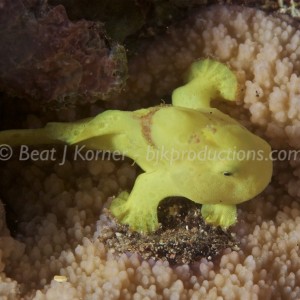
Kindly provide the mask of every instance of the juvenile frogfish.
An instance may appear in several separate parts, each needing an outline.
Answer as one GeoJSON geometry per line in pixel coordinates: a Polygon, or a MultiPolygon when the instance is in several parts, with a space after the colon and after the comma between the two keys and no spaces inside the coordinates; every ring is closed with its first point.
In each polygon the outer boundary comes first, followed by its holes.
{"type": "Polygon", "coordinates": [[[73,123],[49,123],[42,129],[9,130],[0,132],[0,144],[21,145],[50,144],[62,142],[72,145],[76,144],[83,145],[90,149],[117,151],[134,160],[144,171],[136,180],[131,193],[124,191],[113,200],[109,210],[122,224],[128,224],[131,229],[146,233],[158,229],[157,207],[162,199],[171,196],[179,196],[187,198],[202,205],[201,214],[206,222],[226,228],[236,223],[237,217],[236,205],[252,198],[262,192],[271,180],[272,172],[271,148],[267,142],[249,131],[235,120],[210,105],[211,100],[217,98],[234,101],[237,93],[237,80],[234,74],[227,66],[216,61],[207,59],[193,63],[189,71],[186,84],[174,90],[172,96],[172,105],[163,105],[132,111],[108,110],[96,116],[73,123]]]}

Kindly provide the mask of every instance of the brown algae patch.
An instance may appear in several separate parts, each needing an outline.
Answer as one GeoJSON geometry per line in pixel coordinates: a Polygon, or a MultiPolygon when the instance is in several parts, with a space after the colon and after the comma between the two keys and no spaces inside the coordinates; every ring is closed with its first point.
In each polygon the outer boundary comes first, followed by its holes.
{"type": "Polygon", "coordinates": [[[201,216],[201,205],[192,202],[186,199],[175,197],[165,199],[161,202],[158,208],[158,217],[160,224],[159,230],[146,235],[133,231],[129,230],[128,226],[117,223],[112,226],[115,221],[110,214],[108,210],[104,210],[110,225],[105,227],[100,220],[102,228],[101,233],[98,232],[97,239],[104,243],[108,249],[120,254],[126,252],[136,252],[140,254],[143,259],[158,259],[167,260],[171,265],[178,264],[188,264],[204,258],[211,260],[227,248],[234,250],[239,250],[239,243],[234,234],[227,230],[205,224],[201,216]]]}

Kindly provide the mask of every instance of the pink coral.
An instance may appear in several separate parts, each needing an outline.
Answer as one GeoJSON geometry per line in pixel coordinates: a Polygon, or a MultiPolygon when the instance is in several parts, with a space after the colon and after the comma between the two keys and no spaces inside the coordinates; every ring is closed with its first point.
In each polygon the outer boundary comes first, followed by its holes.
{"type": "Polygon", "coordinates": [[[130,62],[130,71],[129,83],[130,97],[147,97],[161,97],[168,94],[182,82],[183,74],[194,60],[205,57],[211,57],[225,63],[236,72],[241,88],[238,100],[251,115],[251,122],[261,128],[274,145],[284,147],[288,144],[292,146],[300,147],[299,138],[300,133],[299,129],[300,115],[299,111],[300,87],[300,32],[293,20],[281,15],[268,15],[262,11],[255,9],[232,6],[212,6],[196,14],[183,24],[176,27],[169,28],[167,34],[144,46],[139,55],[130,62]]]}
{"type": "MultiPolygon", "coordinates": [[[[14,249],[20,249],[14,254],[11,250],[2,258],[3,266],[8,273],[1,283],[7,290],[3,290],[3,295],[13,294],[15,300],[25,295],[30,299],[86,299],[90,297],[108,299],[175,299],[217,299],[221,297],[239,300],[242,296],[251,299],[272,299],[276,298],[295,299],[300,298],[300,266],[299,247],[300,205],[292,199],[280,185],[273,183],[265,194],[239,208],[240,222],[235,230],[241,241],[240,250],[233,251],[228,249],[220,258],[213,261],[205,258],[191,265],[169,266],[168,262],[148,260],[144,261],[135,254],[124,254],[120,256],[106,250],[103,244],[99,242],[97,236],[103,234],[104,226],[112,226],[106,215],[101,213],[97,226],[98,214],[107,198],[127,186],[131,185],[135,177],[135,169],[126,162],[119,164],[108,161],[68,162],[60,168],[57,163],[39,162],[33,164],[16,162],[10,164],[8,168],[2,169],[6,188],[5,197],[15,209],[23,211],[19,233],[23,243],[14,244],[14,249]],[[54,276],[59,274],[67,277],[67,282],[56,282],[54,276]],[[13,185],[16,179],[19,186],[13,185]],[[24,243],[27,249],[24,253],[24,243]]],[[[2,251],[11,247],[7,244],[0,244],[2,251]]]]}

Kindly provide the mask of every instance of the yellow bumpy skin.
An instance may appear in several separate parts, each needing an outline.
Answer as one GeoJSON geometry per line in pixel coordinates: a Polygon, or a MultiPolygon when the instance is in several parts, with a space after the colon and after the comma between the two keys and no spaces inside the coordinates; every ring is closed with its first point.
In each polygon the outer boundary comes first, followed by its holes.
{"type": "Polygon", "coordinates": [[[195,62],[191,67],[186,85],[178,88],[173,92],[172,99],[173,105],[164,105],[130,112],[110,110],[91,118],[74,123],[49,123],[45,128],[32,130],[13,130],[0,132],[0,144],[9,144],[14,145],[62,142],[70,144],[84,144],[89,149],[117,150],[134,160],[145,172],[138,176],[131,193],[123,192],[113,200],[110,210],[119,221],[130,226],[130,228],[142,232],[150,232],[158,228],[157,207],[161,200],[169,196],[183,196],[202,205],[202,214],[206,222],[225,228],[236,223],[236,204],[249,200],[264,190],[270,181],[272,173],[271,148],[265,141],[250,132],[233,119],[217,109],[210,107],[210,100],[217,97],[234,101],[237,90],[237,81],[235,75],[223,64],[210,60],[195,62]]]}

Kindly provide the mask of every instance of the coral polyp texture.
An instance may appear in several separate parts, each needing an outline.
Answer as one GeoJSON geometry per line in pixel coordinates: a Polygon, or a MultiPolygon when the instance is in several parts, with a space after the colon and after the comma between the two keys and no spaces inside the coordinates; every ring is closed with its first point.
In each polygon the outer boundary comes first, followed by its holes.
{"type": "Polygon", "coordinates": [[[124,85],[127,72],[127,62],[124,48],[117,44],[113,44],[106,38],[104,29],[102,24],[83,20],[75,22],[70,21],[63,6],[50,7],[42,1],[3,0],[1,4],[0,11],[0,37],[2,45],[0,52],[1,59],[0,66],[0,89],[12,95],[30,99],[42,106],[50,102],[57,107],[61,107],[69,103],[93,102],[99,99],[104,99],[118,93],[124,85]]]}
{"type": "Polygon", "coordinates": [[[130,72],[129,83],[130,97],[141,97],[166,96],[177,86],[181,83],[183,73],[196,58],[211,57],[225,63],[236,73],[241,88],[238,100],[251,114],[251,122],[261,128],[274,146],[286,147],[287,145],[300,147],[300,132],[299,127],[300,115],[299,111],[300,81],[300,34],[298,23],[282,15],[270,15],[256,9],[233,6],[212,6],[194,15],[188,20],[176,27],[170,27],[165,35],[150,43],[142,49],[140,54],[130,62],[130,72]]]}
{"type": "MultiPolygon", "coordinates": [[[[1,162],[1,199],[6,202],[7,222],[14,237],[9,236],[5,226],[0,223],[0,296],[4,299],[166,299],[300,299],[300,203],[300,160],[274,162],[274,179],[266,190],[253,200],[241,204],[238,209],[239,224],[232,229],[240,243],[240,249],[227,249],[214,258],[209,256],[199,259],[192,264],[171,265],[161,259],[142,259],[138,254],[127,252],[117,256],[118,245],[113,244],[110,250],[101,242],[108,230],[116,225],[104,212],[98,213],[108,202],[110,197],[118,195],[121,190],[132,188],[138,171],[129,161],[118,162],[104,160],[74,161],[70,158],[60,167],[58,162],[45,161],[31,162],[10,161],[5,164],[1,162]],[[67,279],[64,283],[60,278],[67,279]]],[[[298,78],[300,70],[297,53],[300,45],[298,24],[257,10],[244,7],[215,6],[200,11],[178,27],[169,27],[169,35],[157,39],[153,45],[149,44],[129,65],[131,76],[128,92],[130,99],[136,99],[135,106],[142,102],[154,105],[153,101],[171,94],[172,90],[182,84],[181,75],[195,59],[204,56],[213,56],[227,64],[236,71],[241,89],[239,94],[240,106],[227,104],[221,107],[249,128],[262,135],[275,146],[286,148],[292,144],[297,151],[300,147],[297,133],[299,120],[298,107],[298,78]],[[280,113],[288,119],[279,122],[280,113]],[[280,77],[282,84],[276,84],[280,77]],[[257,90],[258,83],[262,90],[257,90]]],[[[123,240],[122,232],[114,232],[113,241],[123,240]]],[[[34,128],[33,117],[29,119],[26,128],[34,128]]],[[[165,241],[157,238],[157,247],[165,241]]]]}
{"type": "Polygon", "coordinates": [[[265,141],[250,132],[233,119],[209,105],[218,94],[225,100],[234,101],[237,90],[237,81],[234,74],[223,64],[212,60],[197,61],[191,66],[186,85],[177,88],[172,95],[172,105],[146,108],[131,112],[115,110],[108,110],[94,117],[71,123],[50,123],[40,129],[10,130],[0,132],[0,144],[19,145],[64,142],[72,145],[79,144],[89,149],[109,151],[116,151],[134,160],[145,172],[138,177],[131,192],[123,192],[113,201],[110,209],[117,218],[132,229],[142,232],[154,231],[159,228],[157,213],[158,204],[165,198],[172,196],[182,196],[202,205],[202,214],[206,222],[226,228],[236,223],[236,205],[255,197],[269,184],[272,174],[271,148],[265,141]],[[243,152],[246,158],[251,153],[252,157],[240,160],[237,156],[237,152],[243,152]],[[201,152],[205,152],[204,158],[198,157],[201,152]]]}

